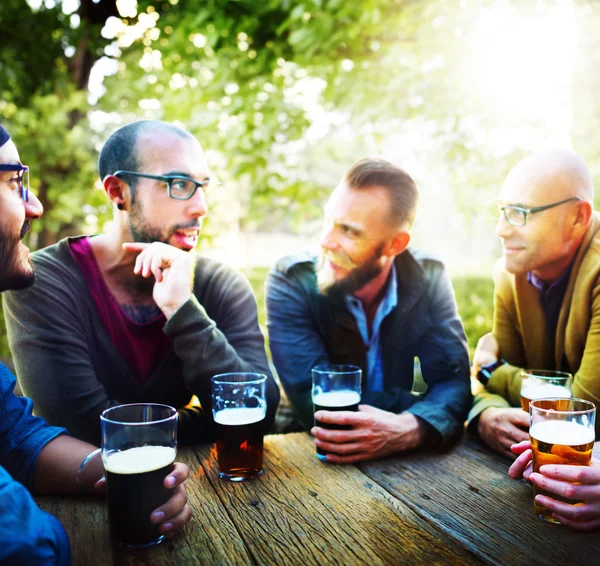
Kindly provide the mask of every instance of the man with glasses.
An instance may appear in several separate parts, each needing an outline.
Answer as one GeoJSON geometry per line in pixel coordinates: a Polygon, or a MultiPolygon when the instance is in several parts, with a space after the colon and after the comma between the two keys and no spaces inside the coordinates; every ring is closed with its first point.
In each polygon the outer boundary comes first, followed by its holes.
{"type": "MultiPolygon", "coordinates": [[[[0,362],[0,563],[4,565],[39,564],[70,565],[70,547],[65,531],[57,520],[37,507],[29,492],[62,494],[86,492],[100,494],[104,489],[102,460],[87,458],[96,447],[68,436],[63,428],[49,426],[42,419],[32,416],[32,403],[30,399],[14,395],[15,376],[0,362]]],[[[0,125],[0,291],[29,288],[35,280],[33,268],[29,258],[29,250],[21,241],[30,229],[30,222],[40,217],[43,211],[41,203],[28,189],[28,168],[20,163],[18,151],[6,130],[0,125]]],[[[152,513],[152,523],[161,523],[160,530],[169,537],[184,526],[191,516],[183,483],[190,473],[186,464],[177,463],[165,479],[165,486],[172,490],[172,496],[166,504],[152,513]]]]}
{"type": "Polygon", "coordinates": [[[574,375],[573,396],[600,403],[600,381],[596,374],[600,357],[600,214],[593,212],[593,185],[590,172],[581,157],[571,150],[554,149],[534,154],[520,163],[510,172],[493,207],[498,219],[496,234],[502,241],[503,257],[494,268],[495,292],[493,330],[479,341],[473,360],[473,371],[485,388],[476,398],[469,417],[469,428],[477,431],[485,442],[499,452],[512,458],[511,445],[528,439],[529,415],[519,408],[522,368],[566,371],[574,375]]]}
{"type": "Polygon", "coordinates": [[[193,253],[207,212],[207,196],[217,186],[209,170],[202,148],[193,136],[174,125],[155,121],[140,121],[122,127],[110,136],[99,155],[99,172],[115,216],[106,234],[68,238],[32,255],[40,278],[27,294],[11,293],[6,299],[6,317],[10,342],[22,390],[35,401],[38,414],[53,424],[64,426],[74,435],[90,442],[100,441],[100,412],[120,403],[159,402],[179,408],[179,442],[187,443],[213,440],[214,426],[211,411],[211,377],[218,373],[247,371],[268,374],[267,426],[273,420],[279,398],[278,387],[270,374],[258,321],[256,303],[250,285],[242,275],[231,268],[193,253]],[[201,406],[188,406],[194,394],[199,398],[201,406]]]}

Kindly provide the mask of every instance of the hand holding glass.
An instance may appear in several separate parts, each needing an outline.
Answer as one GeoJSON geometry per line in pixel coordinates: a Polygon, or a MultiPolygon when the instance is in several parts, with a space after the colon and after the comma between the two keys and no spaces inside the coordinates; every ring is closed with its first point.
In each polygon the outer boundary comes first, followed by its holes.
{"type": "MultiPolygon", "coordinates": [[[[530,437],[533,455],[533,472],[540,472],[540,467],[547,464],[562,464],[584,466],[590,466],[595,436],[595,417],[596,409],[593,403],[580,399],[551,398],[533,400],[530,404],[530,437]]],[[[552,516],[552,512],[535,501],[535,495],[542,494],[572,504],[579,503],[551,493],[546,492],[534,485],[534,509],[540,518],[548,522],[559,523],[552,516]]]]}

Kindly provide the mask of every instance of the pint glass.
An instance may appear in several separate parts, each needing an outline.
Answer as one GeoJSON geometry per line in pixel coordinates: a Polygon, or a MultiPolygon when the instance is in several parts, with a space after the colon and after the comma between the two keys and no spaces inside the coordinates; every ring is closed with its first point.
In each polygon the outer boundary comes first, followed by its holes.
{"type": "Polygon", "coordinates": [[[172,491],[163,486],[164,479],[172,471],[177,449],[177,411],[173,407],[157,404],[133,404],[113,407],[104,411],[101,416],[102,446],[101,450],[107,485],[108,510],[111,538],[114,544],[121,547],[145,547],[159,544],[165,537],[160,533],[158,524],[151,523],[150,516],[155,509],[167,502],[172,491]]]}
{"type": "MultiPolygon", "coordinates": [[[[530,437],[533,454],[533,472],[539,472],[541,466],[548,464],[590,465],[595,437],[595,415],[596,409],[593,403],[580,399],[551,398],[532,400],[530,404],[530,437]]],[[[563,498],[555,494],[546,492],[534,486],[534,509],[540,518],[549,522],[558,523],[552,516],[552,512],[535,501],[535,495],[542,494],[572,504],[578,503],[578,501],[563,498]]]]}
{"type": "MultiPolygon", "coordinates": [[[[335,411],[357,411],[361,398],[361,369],[352,365],[337,365],[319,365],[312,369],[312,397],[315,413],[320,410],[335,411]]],[[[315,426],[332,430],[350,430],[352,426],[330,424],[315,420],[315,426]]],[[[327,452],[317,446],[316,454],[319,459],[325,461],[327,452]]]]}
{"type": "Polygon", "coordinates": [[[570,373],[548,370],[524,370],[521,372],[522,382],[520,398],[522,409],[529,413],[529,404],[532,399],[549,398],[567,398],[572,397],[572,376],[570,373]]]}
{"type": "Polygon", "coordinates": [[[263,473],[263,445],[267,405],[266,400],[266,376],[258,373],[227,373],[216,375],[212,378],[212,406],[213,416],[216,426],[216,442],[218,463],[221,478],[233,481],[241,481],[254,478],[263,473]]]}

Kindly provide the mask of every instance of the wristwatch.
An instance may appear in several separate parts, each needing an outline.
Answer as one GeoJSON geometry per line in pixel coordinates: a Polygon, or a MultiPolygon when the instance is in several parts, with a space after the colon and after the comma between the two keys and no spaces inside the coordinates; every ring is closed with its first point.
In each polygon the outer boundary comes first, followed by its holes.
{"type": "Polygon", "coordinates": [[[507,363],[504,359],[500,358],[491,364],[481,367],[477,374],[477,379],[485,386],[486,386],[493,372],[498,368],[503,365],[507,363]]]}

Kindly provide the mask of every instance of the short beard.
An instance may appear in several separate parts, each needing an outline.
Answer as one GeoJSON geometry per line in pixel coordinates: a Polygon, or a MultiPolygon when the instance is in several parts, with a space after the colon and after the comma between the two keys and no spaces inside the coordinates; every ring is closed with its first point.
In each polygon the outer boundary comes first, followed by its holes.
{"type": "Polygon", "coordinates": [[[0,236],[0,292],[8,290],[18,290],[27,288],[34,284],[35,280],[35,274],[30,257],[27,261],[28,270],[22,264],[19,252],[19,244],[22,238],[12,239],[8,239],[0,236]]]}
{"type": "Polygon", "coordinates": [[[332,278],[327,276],[326,270],[330,270],[325,264],[325,257],[321,256],[317,269],[317,284],[320,294],[327,297],[339,297],[352,294],[360,289],[381,273],[382,267],[378,261],[383,250],[383,244],[375,250],[373,255],[368,262],[361,266],[356,267],[349,272],[347,276],[340,280],[336,281],[332,278]]]}

